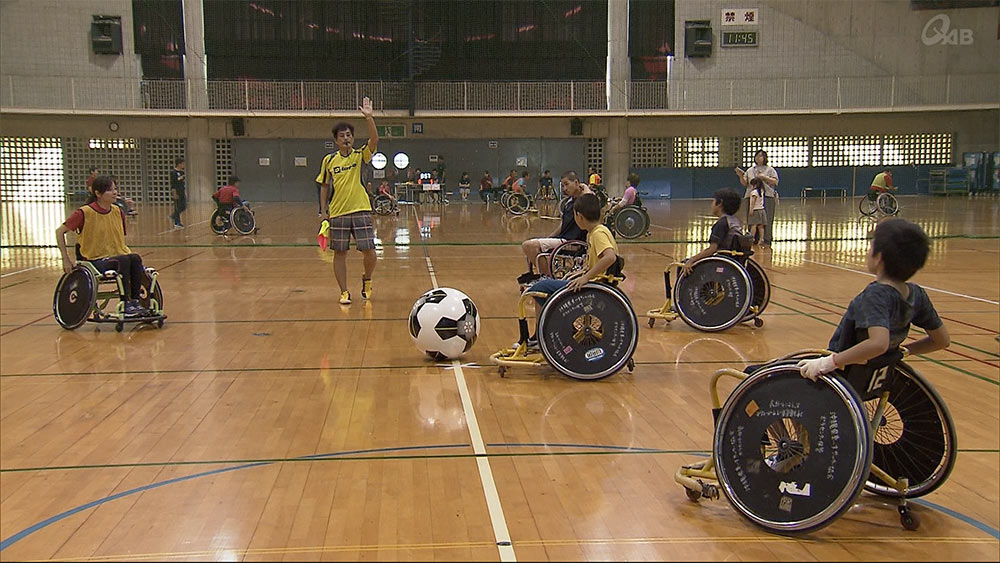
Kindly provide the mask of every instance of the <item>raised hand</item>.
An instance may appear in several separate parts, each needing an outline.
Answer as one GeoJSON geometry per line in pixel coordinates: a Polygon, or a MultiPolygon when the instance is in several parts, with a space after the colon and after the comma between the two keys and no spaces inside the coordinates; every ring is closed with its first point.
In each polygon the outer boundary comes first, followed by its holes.
{"type": "Polygon", "coordinates": [[[371,99],[369,97],[365,96],[362,101],[362,105],[359,108],[363,114],[365,118],[371,118],[373,114],[373,111],[371,99]]]}

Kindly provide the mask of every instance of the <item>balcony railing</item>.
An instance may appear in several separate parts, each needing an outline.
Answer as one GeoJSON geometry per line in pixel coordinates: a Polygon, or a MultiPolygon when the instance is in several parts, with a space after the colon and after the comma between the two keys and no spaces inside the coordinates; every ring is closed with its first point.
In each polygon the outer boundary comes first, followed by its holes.
{"type": "MultiPolygon", "coordinates": [[[[407,82],[231,81],[143,80],[6,75],[0,76],[0,109],[91,110],[175,111],[237,113],[355,110],[364,96],[371,97],[377,111],[409,111],[410,86],[407,82]]],[[[980,106],[1000,103],[1000,73],[963,75],[716,80],[630,81],[624,85],[628,111],[656,112],[675,111],[731,111],[884,109],[943,106],[980,106]]],[[[606,82],[600,81],[507,82],[457,81],[449,82],[417,82],[412,85],[415,111],[497,113],[544,112],[588,113],[608,111],[606,82]]]]}

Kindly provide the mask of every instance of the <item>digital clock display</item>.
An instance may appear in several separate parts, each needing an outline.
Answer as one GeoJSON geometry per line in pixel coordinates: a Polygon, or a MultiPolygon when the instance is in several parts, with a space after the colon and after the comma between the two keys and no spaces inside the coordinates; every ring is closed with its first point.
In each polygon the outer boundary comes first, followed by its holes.
{"type": "Polygon", "coordinates": [[[724,31],[722,34],[721,46],[732,47],[754,47],[758,46],[758,31],[724,31]]]}

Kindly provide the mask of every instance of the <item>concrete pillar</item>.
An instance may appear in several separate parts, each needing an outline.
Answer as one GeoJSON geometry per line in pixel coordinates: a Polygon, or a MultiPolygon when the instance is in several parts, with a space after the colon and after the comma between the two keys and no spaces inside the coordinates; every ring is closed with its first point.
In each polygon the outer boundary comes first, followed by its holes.
{"type": "Polygon", "coordinates": [[[215,191],[215,152],[214,141],[210,134],[209,119],[202,117],[193,117],[188,119],[188,124],[186,157],[187,199],[192,202],[204,202],[211,201],[211,196],[215,191]]]}
{"type": "Polygon", "coordinates": [[[185,40],[184,70],[186,82],[188,110],[200,111],[208,109],[207,94],[207,59],[205,54],[204,29],[204,17],[202,0],[182,0],[183,20],[185,40]]]}
{"type": "Polygon", "coordinates": [[[630,61],[628,55],[628,34],[629,0],[608,0],[608,32],[606,82],[608,105],[608,109],[612,111],[622,111],[627,109],[627,84],[630,77],[630,61]]]}
{"type": "Polygon", "coordinates": [[[610,195],[619,197],[623,194],[630,162],[630,153],[631,149],[627,117],[612,117],[610,120],[604,150],[604,162],[602,179],[610,195]]]}

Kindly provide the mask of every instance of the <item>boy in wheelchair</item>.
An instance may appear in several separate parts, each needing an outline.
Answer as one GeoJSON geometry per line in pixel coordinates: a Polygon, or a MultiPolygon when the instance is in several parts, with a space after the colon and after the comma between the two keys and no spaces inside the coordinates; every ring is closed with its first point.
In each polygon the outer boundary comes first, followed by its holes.
{"type": "Polygon", "coordinates": [[[99,176],[93,181],[92,190],[97,199],[73,212],[56,230],[57,245],[61,252],[64,272],[71,273],[79,260],[87,260],[100,272],[116,270],[120,275],[127,300],[124,305],[124,316],[129,317],[147,316],[149,312],[139,304],[145,272],[140,255],[131,252],[125,241],[125,214],[115,203],[118,198],[117,187],[110,176],[99,176]],[[66,245],[65,234],[70,231],[78,232],[78,242],[75,258],[70,255],[66,245]]]}
{"type": "MultiPolygon", "coordinates": [[[[578,227],[587,233],[587,255],[584,270],[573,273],[566,279],[542,278],[532,284],[526,291],[550,295],[568,285],[571,291],[576,291],[592,280],[598,278],[610,270],[618,269],[619,274],[622,261],[618,254],[618,249],[614,237],[608,228],[601,223],[601,206],[599,198],[595,194],[587,192],[577,197],[574,203],[574,219],[578,227]]],[[[536,316],[539,314],[545,299],[536,296],[535,301],[536,316]]],[[[537,335],[528,339],[529,347],[537,345],[537,335]]]]}
{"type": "Polygon", "coordinates": [[[714,255],[720,250],[727,250],[739,253],[735,258],[744,262],[749,254],[750,242],[747,236],[743,235],[740,221],[735,216],[741,204],[740,195],[734,190],[730,188],[721,188],[714,193],[711,209],[712,213],[719,218],[713,225],[710,232],[709,245],[699,253],[685,260],[681,268],[683,274],[691,273],[691,266],[704,258],[714,255]]]}
{"type": "Polygon", "coordinates": [[[239,189],[240,179],[234,175],[229,177],[229,184],[222,187],[213,194],[212,198],[216,201],[219,214],[223,217],[228,218],[232,209],[236,206],[241,206],[245,204],[240,197],[239,189]]]}
{"type": "Polygon", "coordinates": [[[829,343],[829,349],[835,353],[813,359],[801,360],[797,365],[803,377],[815,380],[820,375],[843,369],[850,365],[863,364],[899,347],[905,339],[912,323],[926,331],[927,336],[905,347],[910,354],[922,354],[946,348],[950,343],[950,336],[924,290],[916,284],[906,281],[924,266],[929,250],[929,239],[919,226],[903,219],[895,218],[883,221],[876,228],[866,260],[867,270],[877,278],[852,300],[829,343]]]}

